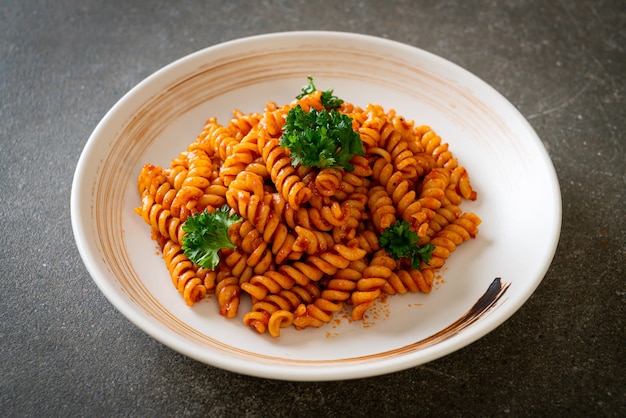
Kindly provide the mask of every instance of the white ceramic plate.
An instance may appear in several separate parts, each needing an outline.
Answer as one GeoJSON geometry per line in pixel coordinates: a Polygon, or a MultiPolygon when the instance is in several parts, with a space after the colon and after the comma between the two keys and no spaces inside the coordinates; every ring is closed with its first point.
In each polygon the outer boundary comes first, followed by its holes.
{"type": "Polygon", "coordinates": [[[73,231],[83,261],[100,290],[130,321],[160,342],[192,358],[223,369],[261,377],[291,380],[337,380],[379,375],[423,364],[459,349],[479,339],[509,318],[529,297],[541,281],[553,257],[560,233],[561,203],[556,173],[539,138],[514,106],[484,82],[463,69],[431,53],[396,42],[357,34],[322,32],[299,32],[262,35],[219,44],[182,58],[150,76],[124,96],[103,118],[86,144],[75,173],[71,201],[73,231]],[[279,339],[259,334],[242,324],[241,317],[229,320],[219,316],[215,301],[210,298],[189,309],[175,290],[147,226],[132,210],[140,204],[135,181],[144,162],[165,166],[195,138],[207,118],[213,115],[226,124],[235,108],[245,112],[262,111],[266,101],[290,102],[298,92],[310,74],[319,89],[333,88],[337,96],[361,106],[374,102],[434,129],[450,146],[452,151],[469,172],[479,200],[463,204],[462,209],[475,212],[483,219],[478,237],[460,246],[448,261],[432,293],[394,296],[373,308],[363,323],[344,320],[315,329],[284,329],[279,339]]]}

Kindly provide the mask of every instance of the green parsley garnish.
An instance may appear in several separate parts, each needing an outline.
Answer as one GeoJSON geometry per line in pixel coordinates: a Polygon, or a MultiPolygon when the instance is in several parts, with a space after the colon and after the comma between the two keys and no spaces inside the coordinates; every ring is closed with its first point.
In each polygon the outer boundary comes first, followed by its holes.
{"type": "Polygon", "coordinates": [[[329,111],[312,108],[308,113],[303,110],[299,104],[288,112],[281,139],[280,146],[289,149],[294,167],[300,165],[309,167],[328,168],[342,168],[348,171],[355,170],[350,161],[355,154],[364,155],[363,144],[359,134],[352,129],[352,119],[348,116],[333,110],[329,111]]]}
{"type": "Polygon", "coordinates": [[[421,261],[428,265],[435,247],[431,242],[423,246],[416,245],[420,241],[420,237],[415,232],[410,229],[410,225],[407,221],[399,220],[383,231],[379,239],[379,243],[396,261],[404,257],[409,258],[413,269],[420,269],[420,265],[421,261]]]}
{"type": "MultiPolygon", "coordinates": [[[[344,101],[336,96],[333,95],[333,89],[329,89],[322,92],[321,97],[321,103],[327,111],[328,110],[339,109],[344,101]]],[[[295,97],[300,100],[303,97],[316,91],[317,91],[311,76],[307,76],[308,84],[303,86],[301,90],[303,92],[295,97]]]]}
{"type": "Polygon", "coordinates": [[[240,221],[241,217],[235,213],[231,214],[228,205],[225,205],[211,214],[206,211],[188,217],[182,227],[186,234],[183,237],[182,247],[185,255],[194,263],[202,267],[210,269],[214,269],[220,261],[219,254],[219,250],[223,248],[237,248],[230,240],[228,233],[228,228],[232,225],[240,221]]]}

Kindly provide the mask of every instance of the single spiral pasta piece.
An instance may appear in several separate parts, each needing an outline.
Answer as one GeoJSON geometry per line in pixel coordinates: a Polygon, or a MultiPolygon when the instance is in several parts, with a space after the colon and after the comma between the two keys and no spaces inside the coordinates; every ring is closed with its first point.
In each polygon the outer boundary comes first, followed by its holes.
{"type": "Polygon", "coordinates": [[[416,292],[429,293],[431,292],[434,279],[434,271],[430,268],[425,268],[423,269],[413,269],[411,270],[399,269],[394,272],[388,280],[386,285],[383,287],[383,291],[389,295],[404,294],[411,292],[416,293],[416,292]]]}
{"type": "Polygon", "coordinates": [[[204,189],[208,188],[211,184],[210,179],[212,171],[212,162],[206,152],[198,149],[188,153],[189,169],[174,197],[170,209],[172,215],[179,218],[184,222],[189,215],[199,212],[198,202],[204,194],[204,189]]]}
{"type": "Polygon", "coordinates": [[[335,242],[346,242],[355,238],[363,221],[369,219],[369,212],[366,210],[368,201],[368,188],[364,186],[356,188],[342,203],[342,207],[348,208],[349,217],[344,225],[334,227],[332,232],[335,242]]]}
{"type": "Polygon", "coordinates": [[[406,137],[412,133],[411,125],[406,123],[406,119],[394,116],[391,120],[388,120],[381,130],[381,137],[379,145],[385,148],[390,154],[393,163],[394,169],[401,172],[406,179],[412,180],[416,179],[418,175],[417,166],[417,162],[414,157],[414,152],[411,148],[411,144],[416,144],[415,139],[406,137]]]}
{"type": "Polygon", "coordinates": [[[435,212],[441,208],[443,202],[446,198],[445,190],[450,182],[450,175],[447,170],[435,168],[428,173],[424,178],[421,189],[419,201],[421,206],[435,212]]]}
{"type": "Polygon", "coordinates": [[[276,188],[283,197],[295,211],[299,209],[301,205],[310,199],[312,192],[300,178],[295,174],[296,170],[293,166],[287,150],[279,146],[279,140],[275,137],[266,142],[261,152],[272,180],[276,188]]]}
{"type": "Polygon", "coordinates": [[[147,213],[149,221],[148,223],[152,226],[153,230],[158,231],[163,236],[171,240],[176,244],[181,244],[184,233],[182,226],[183,223],[180,218],[172,216],[171,212],[152,200],[151,196],[146,195],[142,200],[142,213],[147,213]]]}
{"type": "Polygon", "coordinates": [[[363,144],[366,150],[370,148],[378,147],[380,142],[380,131],[385,122],[384,117],[384,113],[380,107],[380,106],[369,104],[364,111],[364,118],[361,122],[358,130],[360,134],[363,144]]]}
{"type": "Polygon", "coordinates": [[[174,286],[182,296],[187,305],[191,306],[196,302],[202,299],[206,294],[206,290],[203,279],[198,277],[194,264],[183,254],[181,246],[168,239],[160,238],[163,243],[162,248],[163,257],[174,286]]]}
{"type": "Polygon", "coordinates": [[[356,290],[351,295],[352,309],[351,316],[353,320],[362,320],[366,311],[373,305],[375,301],[381,294],[383,289],[396,268],[396,261],[387,255],[384,250],[378,250],[374,255],[368,266],[362,271],[362,275],[358,280],[356,284],[356,290]]]}
{"type": "MultiPolygon", "coordinates": [[[[154,196],[155,202],[161,204],[166,209],[170,209],[178,190],[175,183],[172,180],[173,176],[168,169],[163,172],[163,178],[154,179],[151,186],[146,192],[154,196]]],[[[170,170],[175,173],[178,171],[176,170],[170,170]]],[[[183,169],[185,174],[188,171],[183,169]]]]}
{"type": "Polygon", "coordinates": [[[260,129],[258,137],[258,143],[259,151],[261,153],[267,139],[279,137],[282,133],[282,128],[285,123],[286,116],[289,110],[290,106],[283,106],[279,107],[274,103],[268,102],[263,116],[259,122],[259,127],[260,129]]]}
{"type": "Polygon", "coordinates": [[[227,186],[242,172],[260,156],[258,148],[258,130],[252,130],[237,144],[232,147],[232,153],[229,154],[220,167],[219,174],[222,179],[224,185],[227,186]]]}
{"type": "MultiPolygon", "coordinates": [[[[268,310],[263,309],[259,309],[245,313],[243,318],[243,322],[245,326],[251,327],[255,329],[257,333],[262,334],[266,332],[271,314],[268,310]]],[[[271,311],[274,312],[279,310],[275,308],[271,311]]]]}
{"type": "Polygon", "coordinates": [[[419,140],[424,149],[424,152],[431,154],[436,153],[436,149],[441,146],[442,140],[429,126],[423,125],[416,128],[416,133],[419,140]]]}
{"type": "Polygon", "coordinates": [[[141,197],[145,191],[149,189],[153,183],[154,179],[162,174],[163,170],[161,166],[155,166],[151,164],[145,164],[142,168],[138,177],[137,182],[138,193],[141,197]]]}
{"type": "Polygon", "coordinates": [[[208,155],[212,156],[216,155],[223,162],[231,152],[233,147],[239,142],[232,134],[228,128],[219,124],[216,118],[209,118],[206,123],[196,142],[204,149],[207,150],[208,155]]]}
{"type": "Polygon", "coordinates": [[[324,196],[333,196],[341,184],[342,178],[342,172],[336,169],[332,168],[324,168],[317,173],[315,177],[313,182],[314,186],[314,190],[324,196]]]}
{"type": "Polygon", "coordinates": [[[271,336],[276,338],[280,336],[280,329],[288,327],[293,324],[294,316],[292,312],[288,310],[277,310],[271,314],[268,323],[267,327],[268,331],[271,336]]]}
{"type": "Polygon", "coordinates": [[[216,285],[218,276],[218,272],[214,270],[206,269],[208,268],[199,267],[196,271],[197,276],[202,280],[207,292],[214,292],[216,285]]]}
{"type": "Polygon", "coordinates": [[[172,215],[169,209],[176,192],[168,181],[167,176],[159,170],[154,170],[150,167],[143,167],[147,170],[143,173],[150,179],[150,183],[146,189],[147,179],[140,187],[142,190],[141,207],[135,208],[135,212],[141,216],[144,221],[151,226],[153,231],[157,231],[162,236],[170,239],[179,244],[184,234],[181,227],[182,223],[180,219],[172,215]],[[156,171],[162,174],[156,175],[156,171]]]}
{"type": "Polygon", "coordinates": [[[187,155],[188,163],[188,170],[180,189],[187,187],[194,187],[203,190],[209,186],[211,182],[213,171],[213,163],[206,151],[199,149],[191,150],[187,155]]]}
{"type": "Polygon", "coordinates": [[[447,143],[442,143],[441,138],[437,135],[427,126],[419,127],[420,137],[420,141],[424,147],[426,152],[430,153],[436,162],[436,166],[446,168],[451,171],[451,181],[456,187],[457,192],[466,199],[471,200],[475,200],[477,196],[470,183],[468,174],[466,170],[463,166],[458,165],[458,160],[452,156],[447,143]]]}
{"type": "Polygon", "coordinates": [[[379,232],[382,231],[393,224],[396,220],[396,210],[392,200],[383,186],[375,186],[370,189],[368,200],[368,206],[372,217],[372,221],[379,232]]]}
{"type": "Polygon", "coordinates": [[[240,302],[241,289],[239,283],[239,278],[231,276],[232,277],[226,277],[222,279],[216,284],[215,291],[219,308],[219,314],[231,319],[237,315],[240,302]]]}
{"type": "Polygon", "coordinates": [[[400,218],[412,224],[416,230],[425,222],[427,216],[422,210],[422,200],[418,199],[413,182],[406,180],[402,172],[394,170],[393,165],[385,159],[379,158],[374,165],[374,175],[385,189],[387,193],[391,198],[397,210],[397,213],[400,218]]]}
{"type": "Polygon", "coordinates": [[[433,236],[447,225],[454,222],[462,214],[462,210],[448,199],[450,193],[446,192],[444,197],[441,201],[441,206],[435,210],[434,216],[429,220],[429,226],[428,235],[433,236]]]}
{"type": "Polygon", "coordinates": [[[241,111],[237,109],[233,111],[233,115],[228,124],[228,128],[233,138],[239,141],[245,137],[253,128],[257,126],[262,117],[262,113],[254,113],[246,114],[241,111]]]}
{"type": "Polygon", "coordinates": [[[466,170],[463,166],[456,166],[452,172],[451,179],[452,183],[456,185],[456,189],[458,193],[466,199],[471,200],[476,200],[477,194],[473,189],[470,182],[468,174],[466,170]]]}
{"type": "Polygon", "coordinates": [[[430,241],[435,247],[429,265],[432,268],[442,267],[446,260],[457,247],[459,245],[470,238],[474,238],[478,232],[478,226],[481,222],[479,217],[472,213],[463,213],[462,215],[446,226],[433,237],[430,241]]]}

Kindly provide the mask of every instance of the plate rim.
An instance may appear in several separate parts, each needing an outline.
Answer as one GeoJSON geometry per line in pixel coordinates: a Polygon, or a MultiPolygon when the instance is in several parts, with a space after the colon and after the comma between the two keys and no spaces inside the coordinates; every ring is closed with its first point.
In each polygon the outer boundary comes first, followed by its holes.
{"type": "Polygon", "coordinates": [[[526,302],[543,280],[554,258],[560,237],[562,218],[562,203],[558,178],[552,162],[541,140],[528,121],[517,108],[491,85],[457,64],[442,57],[415,46],[389,39],[357,33],[315,30],[317,31],[290,31],[269,33],[238,38],[206,47],[181,57],[162,67],[142,80],[127,92],[109,109],[90,135],[80,155],[72,182],[70,205],[72,228],[79,253],[92,279],[111,304],[137,327],[159,342],[191,358],[210,365],[238,373],[284,380],[332,380],[358,378],[390,373],[423,364],[449,354],[475,342],[504,323],[526,302]],[[556,192],[555,201],[555,234],[552,238],[551,253],[541,271],[539,276],[516,303],[507,308],[508,315],[501,321],[496,321],[490,326],[482,328],[473,339],[460,345],[451,343],[442,350],[430,350],[419,364],[407,365],[399,359],[388,360],[366,364],[359,364],[358,368],[349,368],[348,373],[338,376],[331,371],[304,374],[291,379],[288,371],[276,366],[252,370],[247,370],[239,364],[237,359],[219,364],[208,362],[204,356],[192,347],[181,344],[175,344],[156,335],[154,327],[150,324],[128,304],[120,300],[112,283],[100,279],[102,272],[94,255],[87,251],[86,234],[81,230],[81,226],[85,221],[79,207],[80,193],[84,186],[80,175],[85,169],[89,156],[97,146],[96,140],[109,121],[123,104],[131,100],[135,94],[151,84],[154,79],[158,79],[169,72],[174,72],[180,66],[185,66],[187,62],[217,51],[256,42],[270,41],[270,39],[295,36],[322,37],[330,39],[337,37],[375,43],[379,45],[392,45],[426,55],[472,78],[474,82],[478,83],[492,95],[498,96],[501,101],[510,107],[509,111],[516,115],[520,123],[524,124],[527,132],[542,148],[543,163],[551,173],[550,183],[556,192]]]}

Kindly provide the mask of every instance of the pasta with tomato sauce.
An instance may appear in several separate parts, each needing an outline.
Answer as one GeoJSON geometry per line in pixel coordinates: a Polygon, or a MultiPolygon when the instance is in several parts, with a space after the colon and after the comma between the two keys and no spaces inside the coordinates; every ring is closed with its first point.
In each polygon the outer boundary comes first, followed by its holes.
{"type": "Polygon", "coordinates": [[[241,317],[244,325],[277,338],[285,327],[300,329],[328,324],[338,311],[347,308],[352,320],[361,320],[381,296],[431,291],[435,275],[459,245],[476,236],[481,219],[475,214],[461,211],[463,200],[476,200],[477,194],[470,184],[468,172],[453,155],[448,145],[428,126],[417,126],[394,111],[370,103],[364,108],[343,101],[335,102],[330,110],[325,102],[332,91],[315,90],[311,78],[309,88],[288,104],[267,103],[263,112],[248,114],[235,110],[228,124],[222,125],[214,118],[209,118],[195,140],[165,168],[146,163],[136,180],[141,203],[134,211],[151,227],[152,237],[159,245],[174,286],[189,307],[210,294],[215,295],[220,314],[228,318],[241,317]],[[296,110],[302,115],[336,123],[320,135],[347,123],[353,143],[344,142],[328,158],[342,161],[335,164],[310,164],[287,145],[284,136],[296,110]],[[200,214],[217,214],[221,209],[238,218],[225,229],[228,245],[217,248],[213,265],[201,265],[185,252],[186,220],[200,214]],[[398,253],[392,237],[394,231],[406,238],[412,245],[405,254],[398,253]],[[251,298],[248,312],[239,312],[243,297],[251,298]]]}

